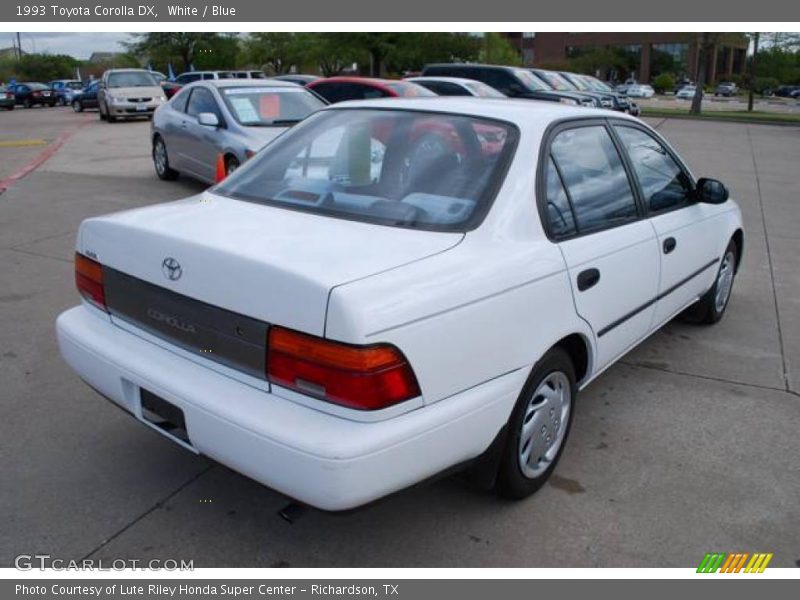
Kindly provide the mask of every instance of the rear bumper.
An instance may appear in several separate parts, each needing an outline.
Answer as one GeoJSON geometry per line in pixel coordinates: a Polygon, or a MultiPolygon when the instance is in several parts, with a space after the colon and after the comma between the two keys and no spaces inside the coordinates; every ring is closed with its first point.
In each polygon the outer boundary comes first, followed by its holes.
{"type": "Polygon", "coordinates": [[[315,410],[237,381],[113,325],[103,313],[81,305],[60,315],[56,324],[59,347],[63,358],[87,383],[141,421],[140,387],[148,390],[182,409],[193,449],[303,503],[327,510],[343,510],[356,507],[424,480],[452,466],[477,457],[487,449],[508,418],[527,374],[521,369],[436,403],[380,422],[357,422],[315,410]]]}

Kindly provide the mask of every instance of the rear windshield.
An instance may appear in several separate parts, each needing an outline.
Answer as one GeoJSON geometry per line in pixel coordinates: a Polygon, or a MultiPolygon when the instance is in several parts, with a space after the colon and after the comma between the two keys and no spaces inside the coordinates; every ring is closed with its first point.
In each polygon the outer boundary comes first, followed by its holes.
{"type": "Polygon", "coordinates": [[[137,72],[125,72],[113,73],[109,75],[107,82],[109,88],[144,87],[150,87],[157,86],[155,79],[147,72],[137,72]]]}
{"type": "Polygon", "coordinates": [[[408,228],[441,231],[462,231],[473,227],[483,218],[503,177],[516,145],[517,129],[508,123],[456,115],[427,113],[423,111],[363,109],[323,110],[281,136],[214,189],[215,193],[239,199],[341,218],[408,228]]]}
{"type": "Polygon", "coordinates": [[[230,112],[241,125],[250,126],[285,126],[294,124],[326,105],[321,100],[304,88],[296,87],[228,87],[219,89],[230,112]]]}
{"type": "Polygon", "coordinates": [[[402,97],[409,97],[436,96],[437,94],[418,84],[410,82],[389,82],[385,85],[402,97]]]}
{"type": "Polygon", "coordinates": [[[32,90],[46,90],[50,89],[46,85],[39,83],[27,83],[26,85],[32,90]]]}
{"type": "Polygon", "coordinates": [[[480,81],[471,81],[464,84],[476,97],[491,97],[498,98],[507,97],[503,93],[495,89],[480,81]]]}
{"type": "Polygon", "coordinates": [[[75,90],[78,90],[83,88],[83,86],[82,82],[78,81],[70,81],[65,84],[65,87],[75,90]]]}

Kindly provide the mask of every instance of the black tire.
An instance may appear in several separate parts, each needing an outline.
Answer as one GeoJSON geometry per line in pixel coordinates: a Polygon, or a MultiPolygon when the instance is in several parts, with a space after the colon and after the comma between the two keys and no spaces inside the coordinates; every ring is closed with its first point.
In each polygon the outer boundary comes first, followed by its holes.
{"type": "Polygon", "coordinates": [[[173,169],[169,165],[169,161],[166,146],[163,140],[160,136],[156,136],[153,143],[152,152],[152,156],[155,170],[157,175],[161,180],[168,181],[173,181],[179,176],[179,172],[173,169]],[[159,162],[157,159],[157,154],[161,149],[163,147],[163,166],[159,166],[159,162]]]}
{"type": "Polygon", "coordinates": [[[681,316],[683,320],[694,323],[710,325],[716,323],[722,319],[728,306],[733,285],[735,281],[736,268],[738,263],[738,248],[735,242],[731,240],[722,256],[713,285],[697,302],[684,311],[681,316]],[[724,269],[730,269],[730,280],[727,286],[727,291],[722,292],[724,297],[718,299],[718,293],[721,285],[725,285],[723,274],[724,269]]]}
{"type": "MultiPolygon", "coordinates": [[[[548,351],[533,369],[517,401],[507,425],[507,438],[500,462],[496,482],[496,491],[502,497],[510,499],[522,499],[536,492],[547,480],[555,468],[567,442],[574,412],[577,387],[575,381],[575,372],[573,363],[566,351],[558,346],[548,351]],[[565,424],[560,418],[555,425],[556,432],[564,431],[553,456],[549,458],[549,465],[543,471],[532,476],[523,472],[523,466],[519,455],[526,446],[521,442],[524,422],[533,418],[533,413],[528,410],[541,396],[535,396],[536,391],[554,374],[563,374],[562,381],[569,394],[569,407],[565,424]]],[[[553,412],[548,408],[544,421],[553,428],[553,412]]],[[[545,435],[545,428],[539,431],[545,435]]]]}
{"type": "Polygon", "coordinates": [[[225,161],[226,177],[233,173],[237,169],[239,168],[240,164],[239,160],[233,156],[228,156],[225,161]]]}
{"type": "Polygon", "coordinates": [[[7,106],[6,109],[8,111],[12,111],[16,108],[15,107],[14,105],[9,105],[11,106],[7,106]]]}
{"type": "Polygon", "coordinates": [[[25,98],[23,101],[23,105],[26,109],[30,109],[33,106],[31,101],[29,98],[25,98]]]}
{"type": "Polygon", "coordinates": [[[99,119],[102,121],[106,121],[106,116],[103,111],[102,108],[102,104],[98,103],[98,107],[97,105],[99,119]]]}
{"type": "Polygon", "coordinates": [[[74,100],[72,103],[72,108],[74,112],[78,113],[83,112],[84,109],[82,104],[79,100],[74,100]]]}

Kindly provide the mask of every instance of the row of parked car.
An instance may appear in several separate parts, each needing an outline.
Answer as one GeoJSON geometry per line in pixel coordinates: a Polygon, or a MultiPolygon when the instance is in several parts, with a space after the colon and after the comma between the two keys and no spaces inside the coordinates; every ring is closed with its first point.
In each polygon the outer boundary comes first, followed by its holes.
{"type": "Polygon", "coordinates": [[[512,97],[554,102],[572,106],[608,109],[639,115],[639,106],[594,77],[572,73],[501,66],[466,64],[435,64],[426,66],[421,75],[400,80],[344,76],[326,78],[299,74],[283,75],[267,79],[256,76],[231,77],[227,71],[186,72],[168,85],[170,101],[154,113],[151,135],[153,163],[160,179],[171,180],[182,174],[210,183],[218,182],[236,169],[268,142],[290,127],[325,105],[350,100],[446,96],[470,96],[492,99],[512,97]]]}

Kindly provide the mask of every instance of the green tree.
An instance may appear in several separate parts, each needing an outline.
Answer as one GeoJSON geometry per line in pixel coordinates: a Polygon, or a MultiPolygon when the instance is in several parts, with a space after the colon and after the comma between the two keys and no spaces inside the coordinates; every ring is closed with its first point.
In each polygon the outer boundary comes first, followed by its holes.
{"type": "Polygon", "coordinates": [[[304,42],[303,34],[299,34],[288,32],[264,32],[251,34],[244,43],[244,55],[249,62],[273,74],[280,74],[287,73],[293,65],[302,64],[307,54],[308,46],[304,42]]]}
{"type": "Polygon", "coordinates": [[[671,73],[662,73],[654,78],[652,83],[655,91],[659,93],[664,93],[665,91],[669,91],[673,90],[676,84],[675,79],[671,73]]]}
{"type": "Polygon", "coordinates": [[[518,51],[512,47],[506,38],[497,33],[492,32],[488,32],[484,34],[478,56],[479,61],[488,64],[496,64],[514,66],[518,66],[522,65],[522,60],[518,51]]]}
{"type": "Polygon", "coordinates": [[[200,52],[212,48],[223,36],[218,33],[192,32],[150,32],[133,34],[136,39],[127,45],[130,51],[160,65],[170,62],[175,63],[179,61],[184,70],[189,70],[200,52]]]}
{"type": "Polygon", "coordinates": [[[400,74],[411,71],[420,71],[427,63],[440,62],[469,62],[478,60],[481,47],[481,39],[475,35],[464,33],[434,32],[417,32],[403,34],[394,52],[386,58],[388,70],[400,74]]]}
{"type": "Polygon", "coordinates": [[[18,80],[39,81],[46,82],[54,79],[73,78],[75,74],[75,69],[80,63],[71,56],[65,55],[33,54],[24,54],[21,59],[8,65],[8,74],[5,79],[13,77],[18,80]]]}

